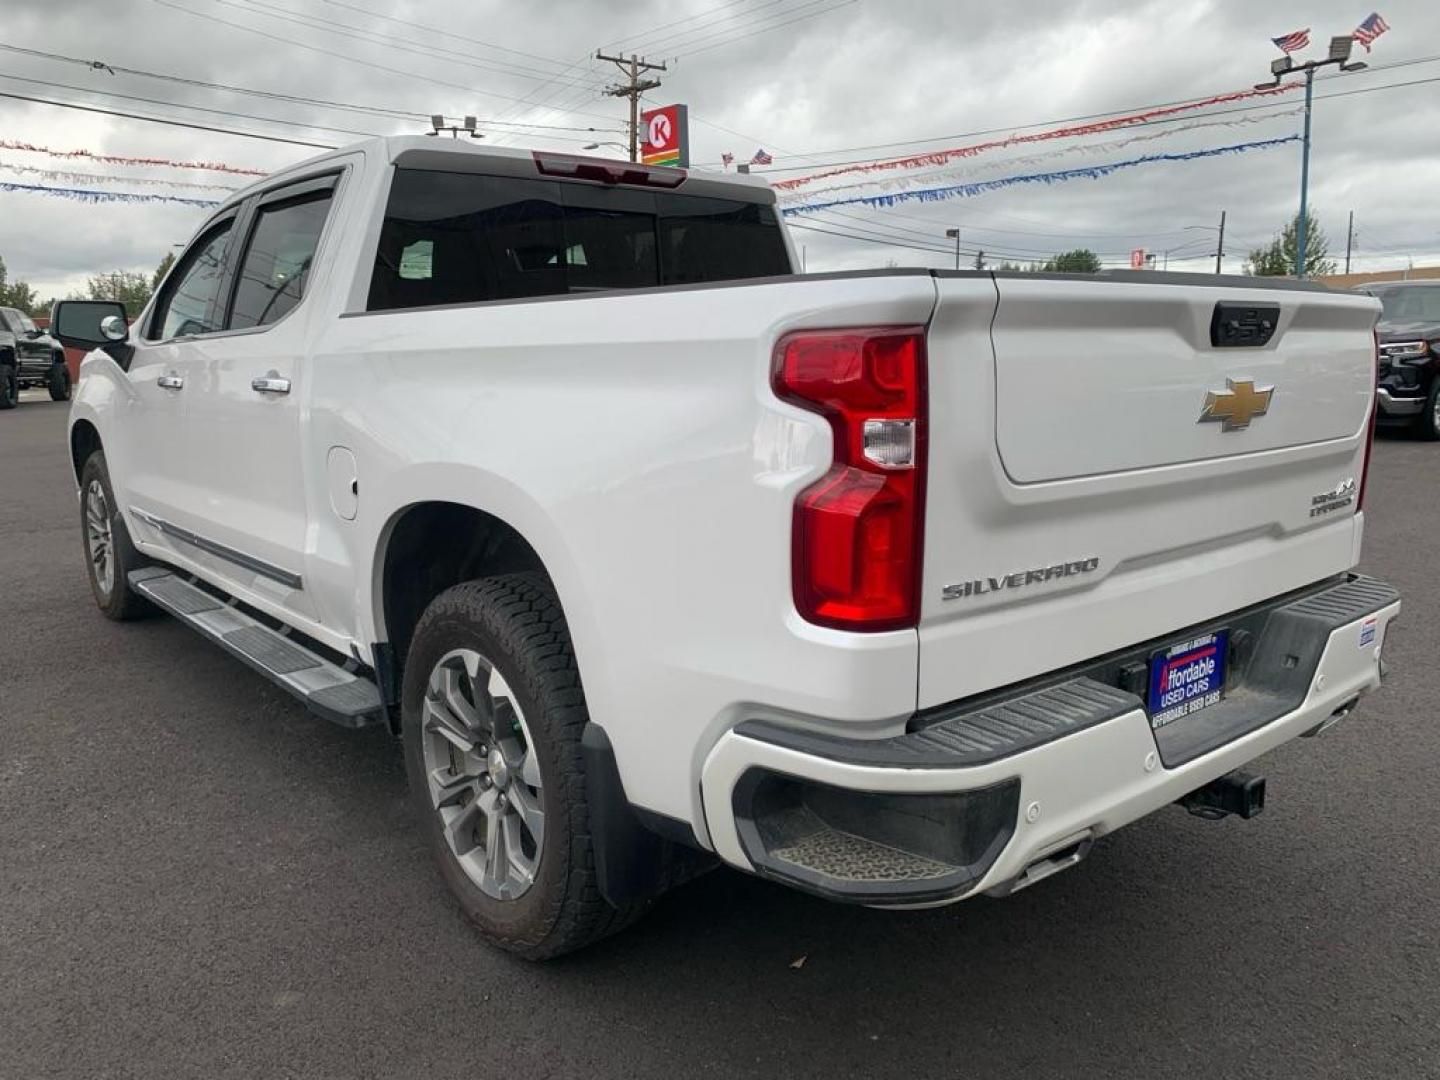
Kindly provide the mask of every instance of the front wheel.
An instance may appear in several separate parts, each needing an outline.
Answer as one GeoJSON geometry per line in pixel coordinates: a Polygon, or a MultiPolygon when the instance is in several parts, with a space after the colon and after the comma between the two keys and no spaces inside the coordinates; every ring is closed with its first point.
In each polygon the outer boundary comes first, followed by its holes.
{"type": "Polygon", "coordinates": [[[453,586],[429,604],[415,632],[406,661],[402,697],[403,738],[412,794],[440,871],[462,908],[489,941],[529,959],[545,959],[578,949],[622,928],[641,907],[613,908],[599,893],[581,754],[581,734],[588,716],[566,624],[553,588],[542,574],[520,572],[453,586]]]}
{"type": "Polygon", "coordinates": [[[17,369],[13,364],[0,362],[0,410],[7,410],[15,408],[19,400],[19,385],[17,369]]]}
{"type": "Polygon", "coordinates": [[[1431,441],[1440,440],[1440,371],[1432,379],[1425,407],[1417,419],[1417,429],[1421,438],[1431,441]]]}
{"type": "Polygon", "coordinates": [[[96,450],[87,460],[81,472],[81,525],[88,575],[94,598],[101,611],[111,620],[124,621],[141,617],[156,610],[147,600],[130,586],[127,574],[148,564],[133,545],[113,493],[103,452],[96,450]]]}
{"type": "Polygon", "coordinates": [[[61,402],[70,400],[71,394],[71,378],[67,367],[62,361],[52,365],[47,381],[47,388],[52,401],[61,402]]]}

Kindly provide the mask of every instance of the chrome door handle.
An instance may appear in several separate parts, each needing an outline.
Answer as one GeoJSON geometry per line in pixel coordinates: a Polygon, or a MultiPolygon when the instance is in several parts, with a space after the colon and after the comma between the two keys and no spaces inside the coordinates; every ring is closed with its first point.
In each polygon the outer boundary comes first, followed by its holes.
{"type": "Polygon", "coordinates": [[[271,374],[252,379],[251,386],[254,391],[266,394],[289,394],[291,387],[291,381],[287,378],[271,374]]]}
{"type": "Polygon", "coordinates": [[[157,387],[168,390],[179,390],[183,388],[184,384],[184,380],[182,376],[175,374],[167,374],[157,377],[157,387]]]}

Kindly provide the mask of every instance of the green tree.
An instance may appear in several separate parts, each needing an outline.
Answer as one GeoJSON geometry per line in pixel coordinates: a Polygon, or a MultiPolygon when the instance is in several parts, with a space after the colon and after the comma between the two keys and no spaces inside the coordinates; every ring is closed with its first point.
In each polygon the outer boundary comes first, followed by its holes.
{"type": "Polygon", "coordinates": [[[152,292],[159,287],[165,276],[169,272],[175,261],[174,251],[166,253],[156,268],[152,275],[151,282],[151,288],[152,292]]]}
{"type": "Polygon", "coordinates": [[[87,282],[86,298],[94,300],[116,300],[124,304],[129,319],[137,317],[153,292],[151,277],[142,272],[117,269],[109,273],[90,277],[87,282]]]}
{"type": "Polygon", "coordinates": [[[39,303],[32,287],[26,282],[17,280],[13,282],[9,281],[7,268],[2,257],[0,257],[0,306],[17,308],[32,316],[39,313],[39,303]]]}
{"type": "MultiPolygon", "coordinates": [[[[1295,276],[1298,265],[1298,238],[1300,217],[1298,213],[1274,238],[1269,245],[1250,251],[1245,266],[1245,273],[1256,276],[1295,276]]],[[[1335,273],[1336,262],[1329,258],[1329,239],[1313,216],[1307,213],[1305,276],[1310,277],[1335,273]]]]}
{"type": "Polygon", "coordinates": [[[1078,273],[1097,273],[1101,268],[1101,262],[1097,255],[1089,249],[1076,249],[1058,254],[1045,262],[1042,269],[1047,272],[1078,273]]]}

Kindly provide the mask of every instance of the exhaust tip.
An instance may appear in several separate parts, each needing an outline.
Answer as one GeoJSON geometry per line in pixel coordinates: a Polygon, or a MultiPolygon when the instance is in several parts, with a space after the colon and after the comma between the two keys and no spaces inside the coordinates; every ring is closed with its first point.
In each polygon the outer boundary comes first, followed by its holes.
{"type": "Polygon", "coordinates": [[[1315,726],[1302,734],[1301,738],[1313,738],[1323,734],[1342,720],[1349,716],[1359,702],[1359,694],[1339,706],[1327,717],[1315,726]]]}

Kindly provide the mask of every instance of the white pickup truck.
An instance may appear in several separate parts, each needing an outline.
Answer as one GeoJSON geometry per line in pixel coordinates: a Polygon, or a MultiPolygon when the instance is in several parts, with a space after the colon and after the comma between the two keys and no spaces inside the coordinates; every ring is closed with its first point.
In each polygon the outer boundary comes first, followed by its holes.
{"type": "Polygon", "coordinates": [[[527,957],[552,957],[614,931],[669,885],[718,861],[825,897],[883,907],[914,907],[1011,892],[1082,860],[1097,837],[1173,802],[1208,816],[1259,811],[1264,782],[1235,770],[1288,739],[1324,730],[1381,680],[1381,650],[1400,601],[1391,586],[1356,575],[1374,399],[1376,300],[1302,284],[1175,274],[1056,275],[909,270],[799,275],[769,188],[759,181],[407,136],[369,142],[296,165],[232,197],[211,216],[132,328],[105,303],[59,303],[53,317],[61,339],[89,347],[68,425],[95,601],[113,619],[167,610],[336,723],[385,723],[401,738],[419,814],[447,883],[488,938],[527,957]]]}

